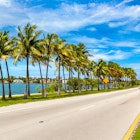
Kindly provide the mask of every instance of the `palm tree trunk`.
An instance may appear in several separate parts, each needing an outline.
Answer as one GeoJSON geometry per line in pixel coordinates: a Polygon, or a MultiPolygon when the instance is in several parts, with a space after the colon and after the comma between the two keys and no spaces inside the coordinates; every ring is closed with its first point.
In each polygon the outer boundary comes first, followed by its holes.
{"type": "Polygon", "coordinates": [[[99,75],[97,81],[98,79],[98,92],[100,90],[99,83],[99,75]]]}
{"type": "Polygon", "coordinates": [[[45,93],[45,97],[47,95],[46,92],[46,90],[48,82],[48,76],[49,64],[49,59],[48,57],[47,62],[46,75],[46,84],[45,93]]]}
{"type": "Polygon", "coordinates": [[[106,83],[104,83],[103,85],[104,87],[104,91],[106,88],[106,83]]]}
{"type": "Polygon", "coordinates": [[[70,81],[71,78],[70,73],[71,75],[70,65],[69,67],[69,94],[71,92],[70,88],[71,80],[70,81]]]}
{"type": "MultiPolygon", "coordinates": [[[[72,92],[75,92],[74,83],[72,81],[71,90],[72,88],[72,92]]],[[[71,76],[70,76],[73,81],[73,77],[72,66],[71,68],[71,74],[70,72],[71,76]]],[[[71,94],[72,96],[72,93],[71,94]]]]}
{"type": "Polygon", "coordinates": [[[58,64],[59,62],[59,66],[57,67],[59,67],[58,74],[58,96],[60,96],[60,85],[61,87],[60,82],[60,58],[59,58],[58,62],[59,60],[58,64]]]}
{"type": "Polygon", "coordinates": [[[78,65],[78,93],[81,93],[81,89],[80,80],[80,70],[78,65]]]}
{"type": "Polygon", "coordinates": [[[91,86],[91,90],[93,91],[93,81],[92,83],[93,79],[92,76],[92,72],[90,72],[91,78],[91,84],[90,82],[91,86]]]}
{"type": "Polygon", "coordinates": [[[26,90],[24,94],[24,98],[27,99],[27,96],[30,96],[30,92],[29,81],[29,59],[27,55],[26,60],[26,90]]]}
{"type": "Polygon", "coordinates": [[[5,92],[4,85],[3,74],[1,64],[0,65],[0,70],[2,83],[2,100],[5,100],[5,92]]]}
{"type": "Polygon", "coordinates": [[[8,66],[7,60],[5,61],[6,65],[7,72],[8,78],[8,82],[9,94],[9,98],[12,98],[11,90],[10,77],[8,66]]]}
{"type": "Polygon", "coordinates": [[[65,79],[65,75],[64,64],[63,66],[63,72],[64,84],[64,89],[66,93],[66,84],[65,79]]]}
{"type": "Polygon", "coordinates": [[[110,84],[111,80],[110,76],[108,76],[109,82],[107,84],[108,89],[110,89],[110,88],[111,82],[110,84]]]}
{"type": "Polygon", "coordinates": [[[120,79],[118,77],[118,90],[120,87],[120,79]]]}
{"type": "Polygon", "coordinates": [[[85,74],[85,83],[86,81],[85,86],[86,92],[87,90],[87,85],[88,87],[87,82],[87,78],[85,74]]]}
{"type": "Polygon", "coordinates": [[[44,85],[43,80],[41,67],[40,62],[38,63],[39,65],[40,75],[41,79],[42,89],[42,96],[45,97],[46,97],[46,95],[44,91],[44,85]]]}

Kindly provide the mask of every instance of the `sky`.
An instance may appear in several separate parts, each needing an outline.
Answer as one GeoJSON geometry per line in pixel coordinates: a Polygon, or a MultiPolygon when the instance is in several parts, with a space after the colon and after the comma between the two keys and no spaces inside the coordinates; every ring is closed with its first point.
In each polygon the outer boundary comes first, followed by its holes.
{"type": "MultiPolygon", "coordinates": [[[[29,21],[32,25],[36,24],[38,26],[38,30],[42,30],[46,34],[50,33],[54,33],[58,34],[60,38],[65,39],[69,43],[79,44],[80,43],[84,43],[89,51],[94,57],[90,58],[91,60],[98,61],[98,59],[102,59],[106,61],[106,62],[111,61],[118,63],[121,67],[130,67],[134,69],[137,74],[137,78],[140,79],[140,0],[77,0],[0,0],[0,31],[10,31],[10,36],[12,37],[17,35],[17,26],[24,27],[29,21]]],[[[10,74],[17,77],[26,75],[26,67],[25,60],[19,63],[15,66],[12,59],[8,61],[9,63],[9,68],[10,74]]],[[[35,67],[30,64],[30,76],[39,77],[39,71],[37,64],[35,67]]],[[[52,63],[52,67],[50,68],[49,77],[56,77],[58,73],[54,73],[55,66],[52,63]]],[[[6,71],[4,62],[2,62],[5,78],[6,76],[6,71]]],[[[44,78],[45,76],[45,66],[42,67],[43,73],[44,78]]]]}

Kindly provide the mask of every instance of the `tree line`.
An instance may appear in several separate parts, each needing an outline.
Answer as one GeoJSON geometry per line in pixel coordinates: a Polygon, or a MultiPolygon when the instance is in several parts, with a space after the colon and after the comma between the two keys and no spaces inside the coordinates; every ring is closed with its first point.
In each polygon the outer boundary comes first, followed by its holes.
{"type": "MultiPolygon", "coordinates": [[[[19,61],[26,60],[26,87],[24,92],[24,96],[25,100],[30,95],[29,68],[29,63],[33,64],[38,63],[41,81],[42,81],[42,96],[45,97],[47,96],[46,90],[48,82],[48,74],[50,62],[54,62],[56,67],[56,71],[58,71],[58,89],[57,94],[60,95],[61,89],[61,81],[60,77],[61,77],[60,73],[61,67],[63,72],[64,85],[66,85],[65,76],[65,71],[69,72],[68,84],[70,82],[74,73],[77,73],[78,85],[78,93],[81,93],[81,87],[80,78],[81,74],[90,79],[92,85],[93,78],[96,78],[98,85],[98,90],[100,90],[99,84],[106,78],[108,79],[108,84],[112,82],[113,83],[117,83],[119,87],[120,80],[128,81],[132,81],[136,79],[136,72],[131,68],[123,68],[118,64],[114,62],[110,61],[108,63],[101,59],[96,62],[88,58],[92,56],[86,47],[82,42],[77,45],[71,43],[67,43],[66,40],[62,39],[55,33],[44,35],[42,30],[37,30],[37,26],[27,23],[22,29],[19,25],[17,31],[17,36],[12,38],[9,35],[9,31],[0,32],[0,60],[4,60],[6,65],[7,75],[9,83],[8,84],[9,94],[9,98],[12,98],[10,76],[7,59],[14,58],[13,64],[15,64],[19,61]],[[44,86],[42,73],[41,66],[42,64],[46,66],[46,77],[45,88],[44,86]]],[[[2,85],[2,100],[5,100],[5,93],[2,66],[0,62],[0,70],[2,85]]],[[[65,89],[66,91],[66,86],[65,89]]]]}

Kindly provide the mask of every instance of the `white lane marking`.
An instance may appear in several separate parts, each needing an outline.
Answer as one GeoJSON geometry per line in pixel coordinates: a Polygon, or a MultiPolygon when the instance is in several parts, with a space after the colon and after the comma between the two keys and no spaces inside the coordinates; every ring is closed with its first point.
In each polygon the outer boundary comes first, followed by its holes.
{"type": "Polygon", "coordinates": [[[86,110],[92,108],[96,106],[97,105],[91,105],[84,107],[79,110],[81,111],[86,110]]]}

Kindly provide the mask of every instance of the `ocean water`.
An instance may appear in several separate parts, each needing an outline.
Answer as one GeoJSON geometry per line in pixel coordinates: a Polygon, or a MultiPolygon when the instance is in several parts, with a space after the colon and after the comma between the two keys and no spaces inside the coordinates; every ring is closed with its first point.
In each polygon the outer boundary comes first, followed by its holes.
{"type": "MultiPolygon", "coordinates": [[[[12,83],[11,85],[12,95],[17,94],[23,94],[25,90],[26,84],[18,83],[12,83]]],[[[35,84],[37,83],[33,84],[30,84],[30,92],[33,93],[38,93],[38,90],[35,88],[40,88],[41,90],[41,84],[35,84]]],[[[5,94],[8,95],[8,84],[4,84],[5,88],[5,94]]],[[[0,95],[2,95],[2,84],[0,84],[0,95]]]]}

